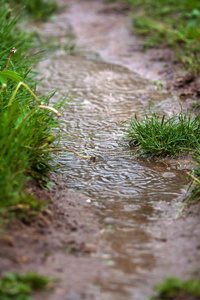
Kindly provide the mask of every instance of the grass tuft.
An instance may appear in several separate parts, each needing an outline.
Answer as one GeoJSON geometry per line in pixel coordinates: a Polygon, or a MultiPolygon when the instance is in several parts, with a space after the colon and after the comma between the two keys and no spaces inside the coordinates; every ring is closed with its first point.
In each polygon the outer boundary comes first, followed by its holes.
{"type": "Polygon", "coordinates": [[[168,119],[165,115],[161,118],[155,113],[150,116],[146,115],[144,120],[139,121],[135,114],[135,118],[130,121],[130,125],[127,129],[127,137],[131,139],[130,142],[131,145],[137,145],[141,153],[147,153],[152,156],[159,155],[169,156],[177,155],[181,153],[188,152],[194,150],[199,147],[200,141],[200,115],[198,115],[194,118],[191,117],[191,114],[188,115],[181,112],[178,116],[174,116],[168,119]]]}
{"type": "Polygon", "coordinates": [[[10,4],[12,7],[23,8],[23,12],[26,14],[29,14],[33,19],[37,20],[41,20],[45,21],[54,13],[59,9],[59,7],[55,0],[6,0],[6,2],[10,4]]]}
{"type": "Polygon", "coordinates": [[[196,154],[194,157],[196,161],[196,165],[194,169],[191,171],[189,175],[190,175],[191,179],[193,179],[193,183],[189,191],[190,192],[186,200],[188,204],[200,202],[200,150],[199,148],[196,152],[196,154]]]}
{"type": "Polygon", "coordinates": [[[34,291],[43,291],[51,281],[49,278],[41,276],[34,272],[28,272],[27,274],[23,276],[18,274],[19,273],[8,273],[1,279],[0,280],[0,299],[5,300],[28,300],[32,299],[32,295],[34,291]]]}
{"type": "Polygon", "coordinates": [[[156,286],[157,295],[153,296],[150,297],[149,300],[161,300],[159,299],[165,300],[188,299],[195,300],[199,300],[200,298],[200,284],[199,280],[195,279],[183,280],[173,277],[169,277],[162,282],[156,286]]]}

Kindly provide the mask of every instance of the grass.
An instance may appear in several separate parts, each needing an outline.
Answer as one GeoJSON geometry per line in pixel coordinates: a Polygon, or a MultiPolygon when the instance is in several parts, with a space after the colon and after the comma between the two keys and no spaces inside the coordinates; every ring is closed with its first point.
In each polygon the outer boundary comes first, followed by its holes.
{"type": "Polygon", "coordinates": [[[130,121],[130,125],[127,129],[127,137],[130,138],[130,144],[138,146],[141,153],[147,153],[152,156],[159,155],[169,156],[178,155],[181,153],[192,151],[199,147],[200,141],[200,115],[198,115],[194,118],[191,117],[191,114],[188,115],[181,112],[178,116],[174,116],[168,119],[165,115],[161,118],[155,113],[150,116],[146,115],[143,121],[138,120],[137,116],[130,121]]]}
{"type": "Polygon", "coordinates": [[[31,300],[32,298],[33,292],[38,291],[44,291],[47,286],[51,281],[49,278],[41,276],[34,272],[28,272],[27,274],[23,276],[18,274],[19,273],[7,273],[4,277],[0,279],[0,299],[5,300],[31,300]]]}
{"type": "Polygon", "coordinates": [[[126,135],[130,140],[130,145],[135,146],[137,150],[134,152],[140,155],[161,156],[175,156],[183,154],[192,153],[196,161],[196,166],[189,174],[193,182],[193,183],[190,189],[190,193],[186,200],[188,204],[195,203],[200,201],[200,114],[192,118],[190,114],[180,112],[178,116],[175,115],[167,118],[165,115],[161,117],[155,113],[150,116],[146,115],[143,120],[138,120],[137,116],[130,121],[130,125],[127,126],[127,131],[126,135]]]}
{"type": "Polygon", "coordinates": [[[45,21],[45,20],[49,19],[49,17],[59,9],[59,7],[55,0],[7,0],[6,2],[10,4],[10,6],[15,7],[19,7],[23,8],[22,12],[26,15],[28,14],[30,16],[35,20],[41,20],[45,21]]]}
{"type": "Polygon", "coordinates": [[[166,45],[172,48],[176,52],[178,59],[182,62],[186,69],[199,73],[200,69],[200,55],[199,57],[200,49],[200,0],[184,0],[180,1],[172,0],[163,0],[159,1],[155,0],[124,0],[125,2],[130,4],[131,10],[133,13],[133,27],[136,32],[146,37],[146,42],[143,49],[145,49],[159,45],[166,45]]]}
{"type": "MultiPolygon", "coordinates": [[[[139,34],[145,37],[146,41],[144,45],[144,50],[150,47],[161,46],[167,46],[174,50],[178,59],[184,68],[193,72],[197,75],[200,73],[200,0],[184,0],[180,1],[170,0],[118,0],[128,3],[132,12],[133,20],[133,29],[139,34]]],[[[191,171],[191,178],[195,181],[192,186],[190,195],[187,200],[189,204],[200,200],[200,140],[199,136],[200,128],[199,126],[200,118],[199,114],[193,119],[189,116],[183,115],[182,112],[177,116],[170,118],[163,117],[161,120],[155,113],[150,117],[147,115],[143,121],[139,121],[136,117],[131,121],[127,136],[131,139],[130,144],[138,146],[137,152],[142,153],[147,153],[152,156],[157,155],[177,155],[187,152],[195,152],[195,157],[197,164],[195,169],[191,171]]]]}
{"type": "Polygon", "coordinates": [[[0,138],[0,213],[6,208],[20,203],[28,205],[34,208],[40,207],[39,201],[35,199],[27,193],[26,188],[27,182],[30,178],[34,178],[40,184],[44,185],[48,180],[48,172],[53,168],[51,163],[52,159],[51,153],[58,145],[59,125],[60,125],[58,109],[59,111],[65,100],[56,103],[53,108],[48,104],[55,91],[47,95],[36,96],[36,91],[38,82],[34,79],[34,75],[31,71],[31,66],[40,59],[40,53],[37,55],[27,53],[33,52],[33,35],[30,33],[26,33],[21,29],[19,29],[20,15],[13,10],[10,11],[8,2],[1,5],[0,18],[0,116],[1,123],[0,138]],[[11,55],[13,47],[17,49],[16,53],[11,55]],[[8,62],[10,56],[9,65],[8,62]]]}
{"type": "MultiPolygon", "coordinates": [[[[48,94],[38,96],[36,92],[38,83],[34,78],[34,74],[31,70],[32,65],[40,60],[41,53],[33,54],[29,54],[34,52],[34,35],[30,33],[25,33],[19,26],[21,10],[17,9],[15,5],[18,1],[2,1],[0,13],[0,121],[1,125],[0,136],[0,217],[5,216],[4,212],[16,212],[22,211],[27,218],[28,212],[34,210],[38,211],[46,204],[30,195],[26,188],[28,180],[33,178],[41,185],[49,185],[48,172],[53,169],[51,152],[58,146],[59,130],[60,123],[59,119],[61,107],[65,101],[61,99],[53,107],[48,104],[55,91],[48,94]]],[[[23,276],[17,273],[8,273],[0,279],[0,299],[5,300],[31,300],[34,292],[44,291],[51,280],[34,272],[29,272],[23,276]]],[[[21,5],[27,3],[26,9],[28,9],[28,4],[42,3],[47,5],[45,9],[39,6],[34,8],[36,15],[32,13],[34,18],[43,18],[46,13],[49,3],[42,1],[20,1],[21,5]]]]}
{"type": "Polygon", "coordinates": [[[200,284],[199,280],[195,279],[183,280],[177,278],[171,277],[169,277],[162,282],[156,286],[157,295],[153,296],[150,297],[149,300],[161,300],[159,299],[166,300],[173,300],[184,299],[199,300],[200,298],[200,284]]]}
{"type": "Polygon", "coordinates": [[[193,183],[190,189],[190,193],[186,199],[188,204],[200,202],[200,148],[199,150],[198,148],[197,153],[194,158],[195,158],[196,162],[196,167],[191,171],[190,176],[193,180],[193,183]]]}

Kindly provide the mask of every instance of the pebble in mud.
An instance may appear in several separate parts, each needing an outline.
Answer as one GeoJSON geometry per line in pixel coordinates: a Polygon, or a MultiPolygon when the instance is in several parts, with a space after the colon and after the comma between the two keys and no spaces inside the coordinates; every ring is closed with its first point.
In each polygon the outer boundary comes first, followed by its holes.
{"type": "Polygon", "coordinates": [[[171,178],[176,177],[176,174],[175,174],[171,172],[165,172],[161,174],[163,175],[162,176],[166,178],[171,178]]]}

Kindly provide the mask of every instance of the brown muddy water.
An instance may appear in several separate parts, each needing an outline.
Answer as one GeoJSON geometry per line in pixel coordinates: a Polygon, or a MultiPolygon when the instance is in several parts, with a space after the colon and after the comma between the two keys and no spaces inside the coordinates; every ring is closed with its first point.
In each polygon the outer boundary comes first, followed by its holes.
{"type": "Polygon", "coordinates": [[[138,284],[138,277],[141,271],[154,269],[156,262],[156,258],[151,243],[150,225],[155,222],[161,222],[166,213],[159,208],[159,202],[172,202],[181,196],[185,191],[183,187],[187,183],[186,172],[177,170],[171,170],[165,165],[161,163],[150,163],[143,159],[134,158],[128,145],[128,141],[124,138],[124,127],[121,122],[131,118],[136,112],[140,117],[148,110],[148,106],[161,100],[167,96],[158,92],[147,82],[143,80],[136,74],[123,67],[88,58],[82,55],[57,55],[39,65],[46,79],[42,84],[42,88],[46,90],[59,88],[58,96],[67,94],[72,100],[66,108],[62,115],[63,123],[62,131],[69,136],[63,139],[63,146],[87,155],[95,155],[97,159],[83,159],[67,152],[59,155],[56,159],[62,165],[59,171],[65,180],[67,187],[84,194],[88,196],[88,200],[99,221],[107,231],[106,238],[110,249],[104,256],[111,268],[116,269],[115,278],[107,278],[106,273],[95,280],[95,284],[101,286],[101,299],[128,299],[129,295],[134,295],[134,299],[141,299],[142,291],[138,292],[138,296],[134,294],[138,284]]]}
{"type": "MultiPolygon", "coordinates": [[[[95,52],[81,51],[72,55],[66,54],[63,50],[59,50],[48,59],[39,64],[38,69],[45,78],[41,85],[42,90],[60,89],[53,101],[64,95],[73,100],[68,103],[62,115],[62,134],[68,135],[62,140],[63,147],[75,150],[84,155],[95,155],[96,159],[83,159],[69,152],[60,153],[55,157],[61,167],[59,171],[66,183],[67,187],[84,194],[88,197],[87,201],[105,231],[105,236],[108,247],[101,258],[113,269],[113,276],[109,277],[109,273],[99,274],[98,278],[94,278],[94,284],[99,291],[101,300],[119,300],[123,299],[142,300],[147,294],[145,285],[156,266],[156,256],[152,242],[151,225],[157,223],[161,223],[168,213],[167,209],[163,209],[160,203],[175,202],[178,198],[182,198],[185,192],[184,187],[187,183],[186,172],[179,170],[172,170],[163,163],[151,163],[144,159],[135,158],[129,147],[128,142],[124,137],[124,121],[129,120],[136,113],[140,117],[149,112],[149,108],[155,107],[169,97],[165,92],[156,91],[153,85],[126,67],[103,61],[95,52]],[[143,274],[148,274],[145,282],[143,274]]],[[[57,28],[54,22],[54,35],[62,35],[60,29],[64,21],[59,19],[57,28]]],[[[52,24],[46,26],[47,38],[51,35],[52,24]]]]}

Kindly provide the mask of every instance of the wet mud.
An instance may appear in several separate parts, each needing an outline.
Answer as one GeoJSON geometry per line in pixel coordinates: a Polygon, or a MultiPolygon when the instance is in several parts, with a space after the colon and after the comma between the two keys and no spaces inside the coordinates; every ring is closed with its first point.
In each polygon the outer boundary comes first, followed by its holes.
{"type": "Polygon", "coordinates": [[[42,190],[32,182],[29,187],[30,192],[42,201],[54,200],[42,214],[38,213],[34,214],[28,211],[21,211],[17,212],[17,219],[11,220],[6,227],[6,231],[0,235],[0,272],[1,276],[6,272],[12,272],[16,271],[22,273],[33,270],[44,276],[48,276],[53,280],[45,294],[35,293],[33,299],[43,299],[53,300],[66,299],[95,299],[93,291],[94,289],[92,280],[96,273],[103,269],[99,259],[93,258],[94,252],[98,257],[98,250],[102,236],[101,228],[98,226],[93,214],[88,208],[87,198],[68,189],[54,176],[52,179],[55,185],[51,191],[42,190]]]}
{"type": "MultiPolygon", "coordinates": [[[[44,42],[56,37],[62,45],[66,44],[69,36],[74,35],[76,50],[70,54],[63,48],[55,51],[36,67],[45,79],[41,84],[41,90],[49,91],[55,88],[60,89],[52,101],[56,102],[59,97],[66,96],[72,99],[66,106],[62,114],[62,133],[68,136],[62,140],[63,146],[88,156],[93,155],[96,159],[83,159],[68,152],[58,153],[55,157],[60,166],[59,179],[53,179],[56,185],[52,192],[41,192],[41,197],[51,197],[55,199],[41,220],[36,219],[35,224],[19,225],[19,229],[13,236],[13,242],[9,245],[2,238],[3,254],[9,247],[11,253],[19,253],[19,260],[14,268],[24,271],[31,268],[51,277],[58,277],[62,280],[53,287],[52,291],[46,295],[36,295],[35,299],[65,300],[77,299],[120,300],[143,300],[152,293],[154,284],[167,276],[173,275],[185,278],[199,273],[199,261],[200,233],[199,218],[200,210],[198,206],[185,211],[178,218],[187,190],[188,180],[184,165],[181,171],[165,163],[149,162],[144,159],[134,157],[124,136],[125,121],[130,119],[136,112],[139,118],[153,110],[170,114],[181,109],[176,95],[169,95],[165,89],[158,89],[151,81],[160,79],[160,72],[165,67],[160,59],[152,63],[151,54],[144,54],[141,50],[142,41],[130,33],[130,17],[108,8],[102,1],[83,1],[63,1],[67,6],[55,20],[38,26],[44,42]]],[[[13,269],[13,262],[7,257],[1,270],[13,269]]],[[[185,101],[182,108],[187,109],[189,102],[185,101]]],[[[34,193],[40,193],[32,187],[34,193]]]]}

